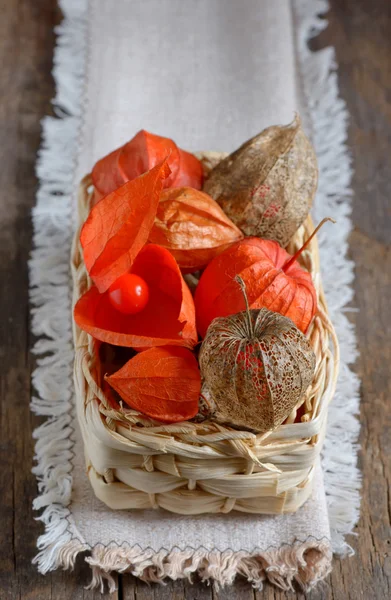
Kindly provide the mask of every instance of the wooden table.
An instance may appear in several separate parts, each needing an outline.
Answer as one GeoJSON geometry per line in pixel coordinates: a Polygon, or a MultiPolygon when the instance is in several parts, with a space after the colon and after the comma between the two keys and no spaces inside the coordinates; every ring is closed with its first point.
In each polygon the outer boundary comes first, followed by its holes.
{"type": "MultiPolygon", "coordinates": [[[[361,311],[352,317],[355,322],[361,355],[356,367],[362,381],[360,463],[363,473],[363,497],[361,518],[357,528],[358,537],[351,539],[357,554],[352,559],[335,562],[332,575],[306,598],[313,600],[383,599],[391,597],[391,493],[391,441],[390,426],[391,406],[390,349],[391,329],[391,256],[389,243],[391,236],[391,6],[387,0],[332,0],[328,27],[313,44],[314,49],[332,44],[336,47],[341,93],[347,102],[351,115],[349,139],[355,170],[353,185],[355,195],[353,213],[354,230],[350,239],[350,254],[356,264],[355,303],[361,311]]],[[[89,570],[79,561],[73,573],[55,572],[43,578],[31,564],[42,525],[34,520],[31,504],[36,494],[36,482],[31,472],[33,449],[32,431],[40,421],[28,411],[31,391],[30,376],[34,360],[30,355],[27,260],[31,246],[31,211],[37,184],[33,169],[40,140],[40,118],[51,111],[53,84],[50,74],[54,40],[53,27],[62,18],[54,0],[2,0],[0,23],[0,158],[1,288],[0,301],[1,413],[0,424],[1,456],[0,599],[75,600],[101,598],[99,593],[82,589],[89,579],[89,570]]],[[[254,592],[246,582],[240,582],[231,589],[216,593],[210,587],[177,582],[163,587],[147,586],[126,575],[118,580],[119,590],[111,599],[240,600],[280,599],[293,597],[267,585],[263,592],[254,592]]]]}

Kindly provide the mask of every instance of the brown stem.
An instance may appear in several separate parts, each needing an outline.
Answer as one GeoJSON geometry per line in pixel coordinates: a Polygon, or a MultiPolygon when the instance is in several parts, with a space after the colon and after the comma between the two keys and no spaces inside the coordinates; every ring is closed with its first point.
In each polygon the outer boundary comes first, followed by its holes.
{"type": "Polygon", "coordinates": [[[249,330],[250,336],[253,336],[254,332],[252,319],[251,316],[250,308],[247,295],[245,282],[244,281],[239,275],[235,275],[235,280],[237,281],[241,288],[245,302],[246,306],[246,310],[248,321],[249,330]]]}
{"type": "Polygon", "coordinates": [[[203,399],[205,403],[208,407],[211,412],[212,409],[212,405],[204,395],[200,392],[199,396],[203,399]]]}
{"type": "Polygon", "coordinates": [[[319,230],[328,220],[333,223],[337,223],[334,219],[330,217],[326,217],[321,221],[300,249],[283,265],[282,270],[286,271],[301,254],[306,248],[319,230]]]}

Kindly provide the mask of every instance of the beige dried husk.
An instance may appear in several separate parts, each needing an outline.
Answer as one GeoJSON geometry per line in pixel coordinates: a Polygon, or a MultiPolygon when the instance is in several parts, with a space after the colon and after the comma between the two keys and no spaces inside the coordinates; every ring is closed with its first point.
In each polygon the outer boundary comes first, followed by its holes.
{"type": "MultiPolygon", "coordinates": [[[[300,264],[311,273],[318,296],[318,310],[306,334],[316,357],[315,375],[307,391],[290,413],[285,423],[273,431],[259,434],[222,425],[212,420],[190,421],[169,425],[154,421],[134,410],[123,407],[114,408],[102,387],[104,374],[95,342],[91,336],[74,325],[75,359],[75,397],[77,414],[85,449],[87,475],[97,497],[113,509],[137,509],[162,508],[178,514],[227,513],[232,510],[260,514],[278,514],[296,511],[310,495],[315,470],[326,430],[327,410],[334,393],[339,361],[338,345],[334,330],[329,318],[321,284],[317,243],[315,238],[299,258],[300,264]]],[[[74,286],[74,303],[91,285],[84,263],[78,230],[75,234],[71,263],[74,286]]],[[[80,228],[88,214],[93,192],[90,176],[86,176],[80,184],[78,215],[80,228]]],[[[288,249],[291,254],[298,250],[313,231],[312,221],[309,217],[296,233],[288,249]]],[[[207,152],[199,155],[207,174],[225,155],[207,152]]]]}
{"type": "Polygon", "coordinates": [[[273,126],[266,129],[248,141],[222,161],[211,171],[204,185],[204,191],[218,202],[226,214],[246,236],[256,236],[276,240],[285,248],[287,244],[309,213],[316,190],[318,174],[316,156],[312,145],[302,130],[300,118],[296,116],[293,122],[286,126],[273,126]]]}
{"type": "Polygon", "coordinates": [[[298,329],[290,319],[267,309],[263,308],[244,311],[227,317],[217,318],[210,325],[201,347],[199,358],[201,374],[216,408],[215,416],[219,421],[251,429],[261,433],[274,429],[284,421],[306,391],[313,378],[316,360],[315,355],[306,337],[298,329]]]}

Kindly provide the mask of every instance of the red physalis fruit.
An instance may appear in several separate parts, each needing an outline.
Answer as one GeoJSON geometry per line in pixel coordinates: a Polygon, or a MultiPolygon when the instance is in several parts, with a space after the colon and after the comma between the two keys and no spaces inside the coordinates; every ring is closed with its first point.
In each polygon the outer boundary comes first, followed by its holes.
{"type": "Polygon", "coordinates": [[[184,421],[190,419],[198,413],[198,404],[201,386],[201,379],[197,360],[189,349],[177,347],[161,347],[159,348],[151,348],[137,355],[126,363],[121,369],[106,379],[130,407],[156,420],[170,423],[184,421]]]}
{"type": "Polygon", "coordinates": [[[241,312],[245,309],[244,297],[234,278],[240,276],[245,285],[250,309],[266,308],[290,318],[301,331],[305,333],[317,309],[317,300],[316,291],[310,274],[302,268],[296,260],[325,221],[332,220],[328,218],[323,220],[296,254],[292,256],[275,241],[256,238],[246,238],[236,243],[214,259],[208,266],[201,277],[195,293],[195,301],[198,331],[203,338],[211,322],[217,317],[223,317],[241,312]]]}
{"type": "Polygon", "coordinates": [[[103,158],[96,163],[92,172],[92,179],[95,190],[95,202],[114,191],[126,182],[134,179],[154,167],[166,158],[171,172],[164,182],[164,187],[176,187],[185,185],[196,188],[201,189],[203,181],[203,172],[201,163],[195,156],[180,149],[171,139],[152,134],[142,129],[132,140],[103,158]]]}
{"type": "Polygon", "coordinates": [[[136,314],[143,310],[147,304],[149,299],[149,288],[147,284],[142,278],[137,275],[132,273],[128,273],[123,275],[111,285],[108,292],[110,301],[113,307],[124,314],[136,314]]]}
{"type": "Polygon", "coordinates": [[[169,176],[170,172],[167,162],[163,162],[138,178],[128,182],[104,198],[92,208],[88,217],[83,226],[80,237],[86,267],[93,281],[101,293],[106,291],[118,278],[129,271],[138,253],[147,241],[154,222],[164,180],[169,176]]]}
{"type": "Polygon", "coordinates": [[[136,315],[126,315],[113,308],[108,292],[100,294],[95,285],[78,300],[74,310],[74,317],[78,326],[96,339],[118,346],[132,347],[140,350],[155,346],[172,345],[185,346],[191,348],[197,343],[194,302],[191,293],[182,276],[178,265],[169,251],[155,244],[148,244],[140,251],[133,264],[130,272],[139,276],[145,281],[149,289],[149,300],[144,309],[136,315]]]}

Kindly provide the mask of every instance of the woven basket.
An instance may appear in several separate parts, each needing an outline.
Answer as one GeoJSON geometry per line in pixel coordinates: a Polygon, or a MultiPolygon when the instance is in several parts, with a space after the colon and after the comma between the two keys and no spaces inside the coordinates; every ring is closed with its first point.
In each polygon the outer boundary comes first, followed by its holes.
{"type": "MultiPolygon", "coordinates": [[[[325,433],[328,405],[334,393],[339,361],[338,342],[328,315],[320,277],[318,243],[314,239],[298,260],[311,274],[317,291],[319,308],[307,334],[317,359],[314,379],[305,396],[283,424],[273,431],[258,435],[247,431],[239,431],[211,421],[195,422],[191,421],[168,425],[154,421],[129,408],[113,409],[99,385],[102,375],[96,350],[96,343],[90,335],[74,326],[75,358],[75,382],[77,413],[84,442],[88,476],[97,497],[112,509],[137,509],[162,508],[175,513],[190,515],[205,513],[227,513],[232,510],[261,514],[278,514],[296,511],[310,495],[315,465],[321,449],[325,433]],[[300,422],[294,422],[300,405],[300,422]]],[[[84,263],[77,230],[72,251],[72,267],[74,286],[74,303],[89,288],[90,282],[84,263]]],[[[86,176],[80,186],[78,213],[80,226],[88,215],[92,193],[91,178],[86,176]]],[[[294,253],[313,230],[312,220],[308,218],[295,235],[287,250],[294,253]]],[[[215,153],[203,153],[200,157],[207,173],[224,155],[215,153]]]]}

